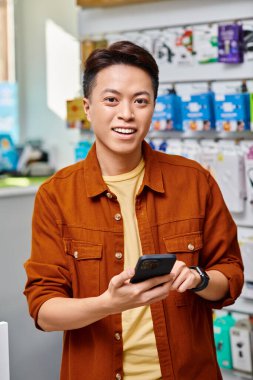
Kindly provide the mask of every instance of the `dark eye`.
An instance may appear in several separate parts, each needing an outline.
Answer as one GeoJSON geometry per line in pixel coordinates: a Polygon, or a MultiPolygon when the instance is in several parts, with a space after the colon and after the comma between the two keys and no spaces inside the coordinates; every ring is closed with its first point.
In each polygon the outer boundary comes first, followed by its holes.
{"type": "Polygon", "coordinates": [[[109,103],[113,103],[117,102],[117,99],[115,97],[108,97],[104,99],[106,103],[107,102],[109,103]]]}
{"type": "Polygon", "coordinates": [[[136,103],[140,105],[144,105],[148,104],[148,100],[144,98],[138,98],[137,100],[136,98],[136,103]]]}

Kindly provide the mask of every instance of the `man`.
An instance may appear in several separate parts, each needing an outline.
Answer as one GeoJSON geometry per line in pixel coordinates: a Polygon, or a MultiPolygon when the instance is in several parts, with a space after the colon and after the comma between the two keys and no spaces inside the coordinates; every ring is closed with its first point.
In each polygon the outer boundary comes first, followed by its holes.
{"type": "Polygon", "coordinates": [[[25,266],[28,277],[25,291],[32,316],[38,328],[46,331],[65,330],[61,375],[61,380],[123,379],[128,380],[183,380],[222,379],[217,363],[212,330],[212,310],[233,303],[240,293],[243,282],[242,262],[236,236],[236,227],[225,205],[217,185],[209,173],[194,161],[153,151],[144,140],[150,125],[158,89],[158,68],[152,56],[145,50],[129,42],[123,41],[93,52],[87,61],[84,74],[84,107],[97,139],[86,159],[60,171],[42,185],[36,196],[33,220],[32,254],[25,266]],[[171,273],[136,284],[130,283],[138,257],[144,254],[159,254],[168,252],[176,254],[177,260],[171,273]]]}

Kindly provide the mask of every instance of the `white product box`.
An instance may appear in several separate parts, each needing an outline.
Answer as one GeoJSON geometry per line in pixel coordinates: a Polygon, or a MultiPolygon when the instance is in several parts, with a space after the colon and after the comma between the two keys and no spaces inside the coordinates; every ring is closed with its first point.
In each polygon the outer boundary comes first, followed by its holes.
{"type": "Polygon", "coordinates": [[[194,26],[194,39],[193,41],[194,51],[196,54],[197,62],[201,64],[212,63],[218,61],[218,24],[207,25],[198,25],[194,26]]]}
{"type": "Polygon", "coordinates": [[[231,342],[232,355],[233,367],[234,369],[238,370],[252,374],[252,334],[251,325],[248,320],[242,320],[237,322],[235,326],[231,328],[230,332],[231,342]]]}
{"type": "Polygon", "coordinates": [[[245,178],[244,159],[243,154],[240,148],[232,141],[223,141],[220,143],[218,143],[219,148],[218,149],[216,166],[215,167],[216,178],[222,192],[225,201],[230,211],[236,213],[242,213],[245,208],[246,186],[245,178]]]}
{"type": "Polygon", "coordinates": [[[7,322],[0,322],[0,379],[3,380],[10,380],[9,363],[9,354],[8,333],[8,326],[7,322]]]}
{"type": "Polygon", "coordinates": [[[166,63],[169,64],[173,64],[174,62],[175,53],[176,45],[176,32],[175,30],[170,28],[171,29],[157,30],[156,30],[145,32],[150,35],[152,39],[153,54],[158,64],[166,63]]]}
{"type": "Polygon", "coordinates": [[[244,267],[244,279],[245,281],[241,296],[245,298],[252,299],[253,299],[253,232],[252,228],[245,228],[239,227],[238,230],[238,239],[240,246],[243,261],[244,267]]]}
{"type": "Polygon", "coordinates": [[[193,53],[193,32],[192,27],[180,27],[174,29],[176,34],[175,49],[175,55],[173,59],[173,61],[176,65],[185,66],[189,66],[193,65],[195,61],[195,57],[193,53]]]}

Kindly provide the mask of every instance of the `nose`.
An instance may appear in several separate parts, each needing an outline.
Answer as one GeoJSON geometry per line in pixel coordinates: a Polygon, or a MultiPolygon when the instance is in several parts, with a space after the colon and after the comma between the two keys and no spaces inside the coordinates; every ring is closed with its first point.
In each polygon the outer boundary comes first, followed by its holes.
{"type": "Polygon", "coordinates": [[[119,109],[118,118],[121,119],[128,121],[134,119],[134,115],[131,104],[127,101],[123,102],[122,102],[120,107],[119,109]]]}

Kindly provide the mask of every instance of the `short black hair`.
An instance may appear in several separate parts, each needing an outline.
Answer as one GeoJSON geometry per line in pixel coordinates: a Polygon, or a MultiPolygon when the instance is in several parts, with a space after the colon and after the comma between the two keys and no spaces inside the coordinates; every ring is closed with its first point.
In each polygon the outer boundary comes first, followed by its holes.
{"type": "Polygon", "coordinates": [[[138,67],[146,72],[150,77],[152,82],[154,93],[154,99],[156,99],[159,85],[159,71],[157,63],[151,54],[145,49],[129,41],[121,41],[114,43],[107,48],[99,49],[93,51],[88,58],[85,64],[83,79],[83,91],[84,97],[88,98],[91,94],[97,74],[103,69],[110,66],[118,64],[124,64],[138,67]]]}

